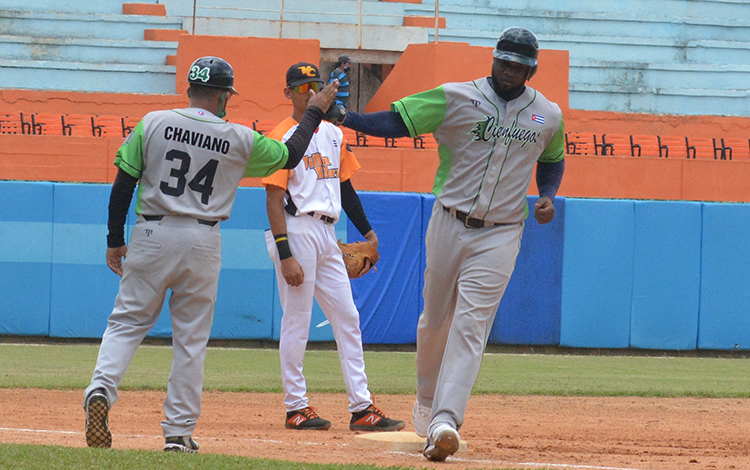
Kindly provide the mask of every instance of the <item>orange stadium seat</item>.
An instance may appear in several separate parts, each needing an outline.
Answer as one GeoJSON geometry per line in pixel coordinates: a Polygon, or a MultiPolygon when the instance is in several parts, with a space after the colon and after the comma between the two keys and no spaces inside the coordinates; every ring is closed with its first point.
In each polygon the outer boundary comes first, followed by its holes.
{"type": "Polygon", "coordinates": [[[716,148],[715,143],[715,139],[711,138],[697,137],[685,137],[688,155],[688,158],[697,159],[719,159],[720,157],[721,150],[716,148]]]}
{"type": "MultiPolygon", "coordinates": [[[[26,126],[21,120],[21,113],[10,113],[8,114],[0,114],[0,134],[25,134],[26,126]]],[[[29,134],[32,132],[28,132],[29,134]]]]}
{"type": "Polygon", "coordinates": [[[631,135],[630,140],[631,148],[634,156],[641,156],[662,157],[662,148],[659,142],[658,136],[654,135],[646,135],[643,134],[639,135],[631,135]]]}
{"type": "Polygon", "coordinates": [[[62,116],[62,129],[64,135],[75,136],[96,136],[93,123],[93,116],[80,114],[67,114],[62,116]]]}
{"type": "Polygon", "coordinates": [[[139,117],[131,117],[125,116],[121,118],[121,123],[124,135],[127,136],[140,121],[142,119],[139,117]]]}
{"type": "Polygon", "coordinates": [[[721,141],[722,148],[724,148],[727,155],[727,159],[734,160],[746,160],[750,159],[750,139],[746,138],[722,138],[721,141]]]}
{"type": "Polygon", "coordinates": [[[608,134],[602,134],[602,155],[621,156],[636,156],[631,141],[631,136],[626,134],[608,134]]]}
{"type": "Polygon", "coordinates": [[[591,133],[565,133],[566,153],[572,155],[598,155],[598,146],[595,135],[591,133]]]}
{"type": "Polygon", "coordinates": [[[275,120],[266,120],[260,119],[253,122],[252,128],[258,132],[264,135],[273,130],[281,121],[275,120]]]}
{"type": "Polygon", "coordinates": [[[122,117],[114,115],[103,115],[101,116],[97,115],[92,117],[92,129],[94,136],[101,137],[116,137],[125,138],[127,134],[122,123],[122,117]]]}
{"type": "Polygon", "coordinates": [[[690,158],[687,146],[687,138],[683,136],[665,135],[667,136],[657,136],[658,142],[660,149],[660,156],[667,158],[690,158]]]}
{"type": "Polygon", "coordinates": [[[64,135],[63,130],[63,122],[61,114],[57,113],[31,113],[32,130],[34,135],[64,135]]]}
{"type": "Polygon", "coordinates": [[[415,137],[415,148],[424,149],[437,149],[438,145],[434,138],[433,134],[426,134],[415,137]]]}

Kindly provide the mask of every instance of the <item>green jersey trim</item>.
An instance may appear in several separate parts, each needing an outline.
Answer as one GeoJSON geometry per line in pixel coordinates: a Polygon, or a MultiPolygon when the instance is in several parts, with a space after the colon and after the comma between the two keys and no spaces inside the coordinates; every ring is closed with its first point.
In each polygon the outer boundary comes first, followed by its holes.
{"type": "Polygon", "coordinates": [[[561,161],[564,159],[565,148],[564,139],[564,122],[561,117],[561,122],[559,127],[549,144],[540,156],[538,160],[539,162],[548,163],[553,163],[561,161]]]}
{"type": "Polygon", "coordinates": [[[114,163],[117,167],[134,177],[140,179],[143,169],[144,128],[142,119],[131,132],[118,150],[116,156],[114,163]]]}
{"type": "Polygon", "coordinates": [[[447,107],[447,99],[442,85],[434,89],[411,95],[391,104],[391,110],[400,114],[410,133],[410,137],[414,137],[425,134],[431,134],[440,128],[445,118],[447,107]]]}
{"type": "Polygon", "coordinates": [[[284,144],[276,140],[268,138],[262,134],[256,133],[250,157],[248,161],[244,175],[246,177],[266,177],[281,169],[286,165],[289,155],[288,147],[284,144]]]}

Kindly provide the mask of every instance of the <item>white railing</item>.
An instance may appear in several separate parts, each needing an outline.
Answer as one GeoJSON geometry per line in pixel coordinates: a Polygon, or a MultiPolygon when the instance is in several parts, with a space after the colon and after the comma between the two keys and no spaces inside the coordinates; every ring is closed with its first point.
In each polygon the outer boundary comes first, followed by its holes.
{"type": "MultiPolygon", "coordinates": [[[[206,6],[201,8],[208,10],[223,10],[244,11],[270,13],[277,13],[279,24],[279,38],[283,37],[284,19],[285,13],[290,14],[302,14],[313,13],[317,15],[357,16],[358,44],[359,48],[362,49],[362,35],[363,19],[362,0],[358,0],[358,13],[334,12],[323,12],[305,11],[285,10],[285,1],[281,0],[280,9],[274,9],[242,8],[222,7],[206,6]]],[[[438,43],[439,17],[439,0],[435,0],[435,25],[434,42],[438,43]]],[[[197,16],[198,0],[193,0],[192,34],[195,34],[195,29],[197,16]]],[[[367,14],[368,17],[395,18],[395,15],[379,14],[367,14]]]]}

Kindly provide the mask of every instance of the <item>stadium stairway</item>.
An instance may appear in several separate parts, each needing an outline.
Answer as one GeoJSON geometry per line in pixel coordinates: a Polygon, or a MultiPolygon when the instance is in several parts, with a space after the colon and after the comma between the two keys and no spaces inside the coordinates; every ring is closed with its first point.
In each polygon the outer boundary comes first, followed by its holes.
{"type": "Polygon", "coordinates": [[[0,79],[3,89],[30,89],[122,93],[153,93],[166,94],[175,92],[175,67],[167,64],[167,57],[176,53],[177,41],[144,40],[151,30],[178,33],[182,28],[182,18],[164,16],[123,14],[123,1],[101,0],[94,2],[54,2],[50,0],[21,1],[17,0],[0,0],[0,59],[4,65],[0,70],[0,79]]]}
{"type": "MultiPolygon", "coordinates": [[[[738,0],[666,0],[658,2],[639,0],[603,2],[592,0],[493,0],[482,3],[469,0],[440,0],[440,16],[446,17],[446,28],[439,31],[439,39],[492,47],[503,27],[518,25],[529,28],[536,33],[544,49],[570,50],[570,107],[576,109],[661,114],[750,116],[750,103],[746,80],[750,67],[750,3],[738,0]]],[[[434,9],[434,0],[426,0],[420,4],[406,4],[405,14],[429,15],[434,9]]]]}

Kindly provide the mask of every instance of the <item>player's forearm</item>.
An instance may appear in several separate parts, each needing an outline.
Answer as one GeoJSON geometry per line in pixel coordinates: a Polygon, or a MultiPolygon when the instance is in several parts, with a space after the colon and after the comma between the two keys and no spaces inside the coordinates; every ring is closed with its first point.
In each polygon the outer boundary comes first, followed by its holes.
{"type": "Polygon", "coordinates": [[[290,249],[288,240],[284,206],[284,197],[285,189],[270,184],[266,189],[266,208],[271,230],[279,255],[280,260],[284,260],[293,256],[290,249]]]}
{"type": "Polygon", "coordinates": [[[341,191],[341,199],[342,207],[353,224],[363,236],[370,232],[372,229],[362,206],[361,202],[349,179],[345,181],[340,183],[341,191]]]}
{"type": "Polygon", "coordinates": [[[387,137],[391,138],[406,137],[410,136],[409,131],[400,114],[392,111],[384,111],[372,113],[357,113],[347,111],[346,118],[342,124],[342,126],[376,137],[387,137]]]}
{"type": "Polygon", "coordinates": [[[299,164],[306,150],[315,131],[321,122],[324,112],[319,108],[315,106],[308,106],[294,133],[285,143],[289,152],[287,163],[282,167],[285,169],[293,169],[299,164]]]}
{"type": "Polygon", "coordinates": [[[539,191],[540,197],[548,197],[554,201],[557,192],[561,183],[564,172],[565,162],[566,161],[562,160],[558,162],[550,163],[537,162],[536,176],[537,186],[539,191]]]}
{"type": "Polygon", "coordinates": [[[110,248],[116,248],[125,245],[124,234],[124,228],[130,203],[138,180],[121,169],[119,169],[112,187],[109,203],[108,214],[108,225],[107,246],[110,248]]]}

